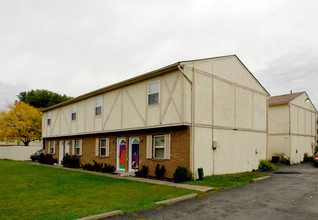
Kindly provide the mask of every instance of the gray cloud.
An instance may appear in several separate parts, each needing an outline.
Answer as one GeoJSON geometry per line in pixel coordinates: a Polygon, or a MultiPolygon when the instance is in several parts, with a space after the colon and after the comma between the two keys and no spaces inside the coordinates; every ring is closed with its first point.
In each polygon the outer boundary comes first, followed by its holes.
{"type": "MultiPolygon", "coordinates": [[[[13,94],[17,94],[12,85],[28,85],[30,89],[46,89],[72,96],[76,96],[181,60],[236,54],[267,89],[273,94],[294,90],[308,90],[308,81],[313,84],[316,76],[313,74],[317,66],[314,59],[318,49],[318,32],[316,28],[318,2],[314,0],[301,1],[295,0],[285,1],[281,0],[257,1],[253,0],[207,1],[202,0],[152,1],[143,0],[139,1],[69,0],[44,1],[40,0],[0,1],[0,78],[1,82],[0,93],[11,88],[13,94]],[[304,83],[304,78],[309,79],[304,83]]],[[[317,100],[318,94],[312,89],[308,93],[313,100],[317,100]]]]}

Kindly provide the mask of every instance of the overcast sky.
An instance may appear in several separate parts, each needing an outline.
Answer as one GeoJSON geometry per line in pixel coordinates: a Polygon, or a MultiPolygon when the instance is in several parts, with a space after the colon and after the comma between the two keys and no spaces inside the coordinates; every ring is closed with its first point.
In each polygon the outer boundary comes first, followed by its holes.
{"type": "Polygon", "coordinates": [[[96,0],[92,1],[74,0],[0,0],[0,109],[17,99],[16,94],[33,89],[45,89],[74,97],[182,60],[195,59],[236,54],[267,90],[272,95],[287,94],[291,89],[295,92],[306,91],[317,108],[318,102],[318,0],[234,0],[230,1],[194,0],[130,0],[96,0]]]}

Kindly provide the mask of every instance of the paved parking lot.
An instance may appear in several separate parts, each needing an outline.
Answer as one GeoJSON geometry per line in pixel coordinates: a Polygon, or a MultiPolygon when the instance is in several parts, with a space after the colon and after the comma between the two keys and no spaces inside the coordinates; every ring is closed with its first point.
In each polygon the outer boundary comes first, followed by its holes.
{"type": "Polygon", "coordinates": [[[168,206],[162,208],[147,210],[112,218],[117,220],[124,219],[199,219],[268,219],[273,220],[286,219],[290,220],[295,219],[318,219],[318,168],[313,167],[311,163],[305,163],[303,164],[283,167],[279,167],[273,174],[273,178],[252,184],[242,186],[225,191],[212,193],[200,199],[194,199],[181,202],[168,206]]]}

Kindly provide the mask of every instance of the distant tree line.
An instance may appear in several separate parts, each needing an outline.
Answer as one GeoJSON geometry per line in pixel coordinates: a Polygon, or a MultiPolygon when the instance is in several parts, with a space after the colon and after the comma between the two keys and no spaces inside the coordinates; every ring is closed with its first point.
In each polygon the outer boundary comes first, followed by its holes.
{"type": "Polygon", "coordinates": [[[21,92],[17,96],[19,100],[17,101],[26,103],[36,108],[46,108],[59,103],[72,99],[72,97],[64,95],[61,95],[57,93],[50,91],[42,89],[43,90],[36,89],[38,90],[34,90],[21,92]]]}

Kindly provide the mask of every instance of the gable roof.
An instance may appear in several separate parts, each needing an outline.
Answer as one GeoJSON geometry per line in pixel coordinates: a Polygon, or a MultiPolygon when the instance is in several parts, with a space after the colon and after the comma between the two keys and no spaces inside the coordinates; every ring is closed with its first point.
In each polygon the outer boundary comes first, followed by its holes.
{"type": "Polygon", "coordinates": [[[306,92],[296,92],[298,93],[284,94],[285,95],[271,96],[269,99],[269,105],[275,105],[286,104],[288,103],[295,98],[304,93],[306,92]]]}
{"type": "Polygon", "coordinates": [[[268,92],[251,72],[248,69],[238,57],[234,54],[235,55],[229,55],[214,57],[200,59],[180,61],[162,68],[154,70],[138,76],[119,82],[99,89],[93,91],[79,96],[69,100],[46,108],[41,110],[41,112],[44,112],[52,110],[63,106],[77,102],[84,99],[99,95],[108,91],[109,91],[128,85],[148,79],[162,74],[173,70],[177,70],[180,65],[189,62],[193,62],[205,60],[221,58],[228,57],[235,57],[251,75],[264,90],[269,96],[268,92]]]}

